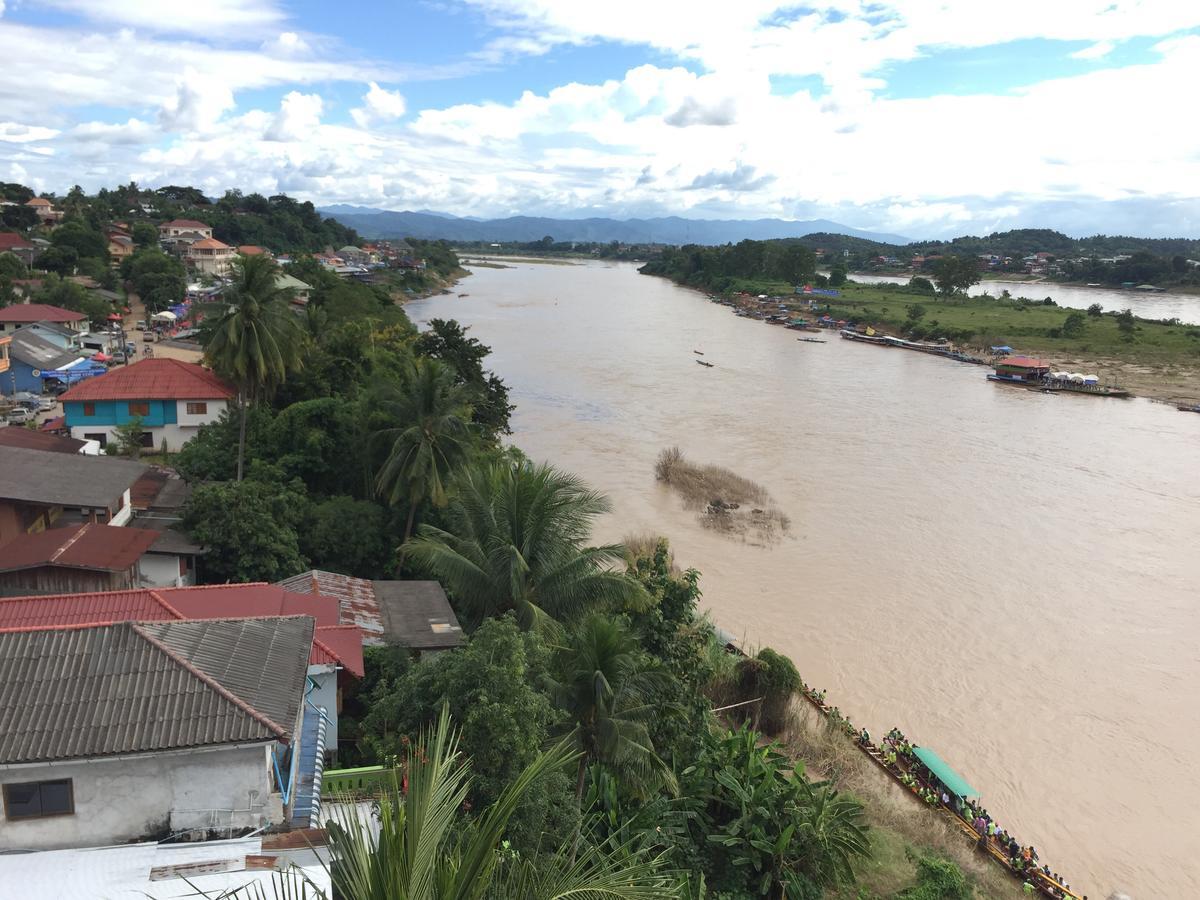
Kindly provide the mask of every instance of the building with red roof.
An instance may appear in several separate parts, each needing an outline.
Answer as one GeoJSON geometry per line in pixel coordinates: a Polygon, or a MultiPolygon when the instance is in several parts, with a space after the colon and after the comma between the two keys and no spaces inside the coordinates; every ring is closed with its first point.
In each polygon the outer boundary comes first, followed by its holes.
{"type": "Polygon", "coordinates": [[[159,447],[165,439],[170,449],[176,450],[193,437],[201,425],[216,421],[236,396],[236,390],[204,366],[166,358],[149,358],[127,366],[116,367],[105,374],[80,383],[62,395],[66,421],[72,437],[84,440],[97,440],[103,447],[112,439],[117,427],[139,416],[145,431],[145,446],[159,447]]]}
{"type": "Polygon", "coordinates": [[[39,593],[59,590],[86,591],[127,589],[139,585],[141,578],[139,561],[157,539],[156,533],[139,529],[107,526],[103,524],[86,523],[29,534],[22,534],[0,546],[0,595],[39,593]]]}
{"type": "Polygon", "coordinates": [[[234,248],[214,238],[207,237],[193,242],[188,246],[185,258],[189,266],[198,273],[218,277],[222,277],[228,274],[236,254],[234,248]]]}
{"type": "Polygon", "coordinates": [[[245,619],[273,619],[282,623],[301,615],[313,619],[314,627],[307,670],[313,687],[308,696],[313,708],[325,708],[327,720],[326,747],[337,747],[337,712],[340,707],[340,691],[350,680],[364,677],[362,634],[353,623],[341,624],[339,603],[326,596],[298,594],[264,582],[175,588],[144,588],[129,590],[0,598],[0,634],[16,631],[59,629],[125,622],[159,622],[245,619]]]}
{"type": "Polygon", "coordinates": [[[24,205],[34,210],[38,217],[40,224],[50,226],[55,224],[62,220],[64,213],[54,207],[52,202],[44,198],[39,197],[35,197],[25,202],[24,205]]]}
{"type": "Polygon", "coordinates": [[[0,253],[11,253],[16,256],[27,266],[31,266],[38,253],[38,247],[19,234],[8,232],[0,232],[0,253]]]}
{"type": "Polygon", "coordinates": [[[44,322],[54,323],[77,333],[87,333],[87,315],[48,304],[22,303],[0,308],[0,334],[11,333],[20,328],[33,323],[44,322]]]}
{"type": "Polygon", "coordinates": [[[46,432],[22,428],[5,427],[0,429],[0,446],[17,447],[59,453],[77,454],[85,452],[86,442],[46,432]]]}

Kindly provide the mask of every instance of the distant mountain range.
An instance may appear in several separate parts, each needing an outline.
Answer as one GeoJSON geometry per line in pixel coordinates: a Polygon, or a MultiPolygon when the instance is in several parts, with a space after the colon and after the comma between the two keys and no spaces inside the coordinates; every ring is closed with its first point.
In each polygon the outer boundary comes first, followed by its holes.
{"type": "Polygon", "coordinates": [[[679,217],[620,220],[609,218],[566,219],[520,216],[498,219],[461,218],[431,211],[390,211],[341,204],[322,208],[321,212],[354,229],[365,238],[406,237],[460,241],[530,242],[548,235],[559,241],[686,244],[717,245],[748,239],[760,240],[799,237],[815,233],[832,233],[856,237],[884,244],[908,244],[910,239],[899,235],[870,232],[826,220],[791,221],[775,219],[738,220],[686,219],[679,217]]]}

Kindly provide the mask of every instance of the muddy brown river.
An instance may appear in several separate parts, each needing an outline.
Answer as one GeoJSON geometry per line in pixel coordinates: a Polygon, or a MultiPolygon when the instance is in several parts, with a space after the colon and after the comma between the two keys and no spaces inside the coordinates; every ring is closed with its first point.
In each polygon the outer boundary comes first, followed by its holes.
{"type": "Polygon", "coordinates": [[[702,570],[703,601],[720,625],[754,645],[769,645],[792,656],[808,683],[828,690],[830,700],[877,736],[898,725],[911,739],[934,748],[978,788],[994,817],[1093,900],[1119,888],[1137,899],[1200,897],[1200,574],[1200,417],[1147,401],[1039,394],[987,382],[984,368],[826,337],[826,344],[801,343],[794,332],[744,319],[662,279],[639,275],[633,265],[594,263],[568,266],[520,264],[504,269],[479,268],[451,294],[409,304],[414,321],[455,317],[493,349],[492,366],[510,384],[516,409],[513,440],[531,456],[573,470],[612,498],[616,511],[601,524],[599,540],[647,531],[668,535],[680,563],[702,570]],[[788,536],[766,547],[709,531],[652,474],[657,453],[678,444],[693,461],[721,464],[764,485],[792,522],[788,536]],[[697,366],[697,349],[715,368],[697,366]]]}

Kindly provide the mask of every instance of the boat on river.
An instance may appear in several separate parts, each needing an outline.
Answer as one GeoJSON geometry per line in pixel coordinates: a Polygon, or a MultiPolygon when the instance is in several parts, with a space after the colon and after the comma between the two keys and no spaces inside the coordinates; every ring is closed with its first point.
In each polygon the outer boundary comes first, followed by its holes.
{"type": "Polygon", "coordinates": [[[822,344],[828,342],[822,339],[806,338],[797,338],[797,342],[818,343],[822,344]]]}
{"type": "Polygon", "coordinates": [[[989,381],[1008,384],[1045,393],[1072,393],[1103,397],[1124,398],[1132,396],[1128,390],[1112,385],[1101,385],[1098,376],[1051,370],[1050,366],[1042,360],[1023,356],[1011,356],[995,362],[995,373],[986,376],[989,381]]]}
{"type": "Polygon", "coordinates": [[[1177,405],[1177,410],[1187,412],[1200,413],[1200,404],[1192,405],[1177,405]]]}
{"type": "Polygon", "coordinates": [[[710,368],[715,367],[715,364],[698,359],[694,361],[699,365],[710,368]]]}
{"type": "Polygon", "coordinates": [[[839,333],[843,339],[873,344],[881,346],[889,346],[889,341],[886,336],[871,334],[861,333],[848,329],[843,329],[839,333]]]}

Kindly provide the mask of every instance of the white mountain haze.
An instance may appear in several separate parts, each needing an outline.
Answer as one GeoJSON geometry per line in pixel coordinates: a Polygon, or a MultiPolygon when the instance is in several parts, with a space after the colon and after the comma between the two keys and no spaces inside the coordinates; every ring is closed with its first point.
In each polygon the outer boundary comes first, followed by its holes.
{"type": "Polygon", "coordinates": [[[536,241],[548,235],[559,241],[724,245],[747,239],[761,240],[799,237],[816,233],[842,234],[888,244],[907,244],[912,239],[899,235],[858,229],[825,219],[793,221],[772,218],[749,220],[688,219],[675,216],[625,220],[602,217],[571,219],[529,216],[518,216],[496,219],[462,218],[434,211],[392,211],[337,203],[319,210],[359,232],[364,238],[408,237],[457,241],[536,241]]]}

